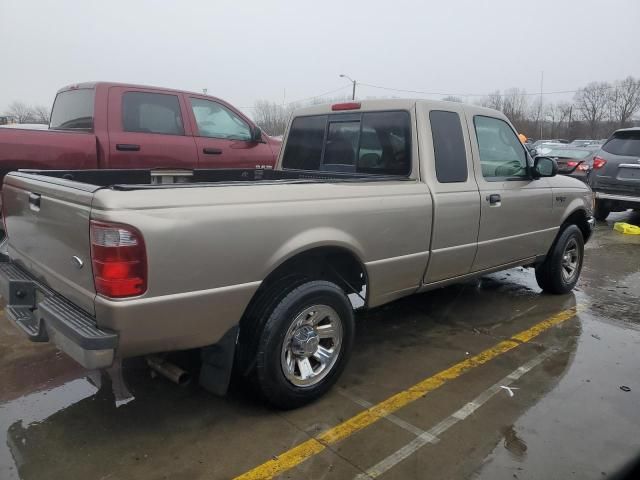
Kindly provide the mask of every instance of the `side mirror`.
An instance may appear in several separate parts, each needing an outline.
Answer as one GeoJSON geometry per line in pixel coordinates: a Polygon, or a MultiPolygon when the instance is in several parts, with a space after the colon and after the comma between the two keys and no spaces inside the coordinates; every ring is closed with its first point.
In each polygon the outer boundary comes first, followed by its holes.
{"type": "Polygon", "coordinates": [[[261,143],[265,143],[262,139],[262,133],[261,129],[257,126],[252,126],[251,131],[251,142],[261,143]]]}
{"type": "Polygon", "coordinates": [[[534,159],[533,173],[534,178],[547,177],[552,177],[556,175],[558,171],[558,167],[557,163],[553,158],[543,156],[539,156],[534,159]]]}

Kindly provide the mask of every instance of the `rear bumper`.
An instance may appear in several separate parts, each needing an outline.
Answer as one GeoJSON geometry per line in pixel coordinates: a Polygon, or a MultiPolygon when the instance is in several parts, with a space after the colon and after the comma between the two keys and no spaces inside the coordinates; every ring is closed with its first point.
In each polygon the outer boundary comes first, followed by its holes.
{"type": "Polygon", "coordinates": [[[620,202],[631,203],[636,204],[640,204],[640,196],[628,195],[615,194],[596,191],[595,193],[596,199],[601,200],[606,200],[620,202]]]}
{"type": "Polygon", "coordinates": [[[31,340],[37,342],[53,342],[66,354],[87,369],[107,368],[112,364],[118,341],[118,335],[98,328],[93,317],[77,307],[49,288],[41,284],[30,275],[5,257],[0,257],[0,294],[6,303],[5,311],[8,318],[31,340]]]}

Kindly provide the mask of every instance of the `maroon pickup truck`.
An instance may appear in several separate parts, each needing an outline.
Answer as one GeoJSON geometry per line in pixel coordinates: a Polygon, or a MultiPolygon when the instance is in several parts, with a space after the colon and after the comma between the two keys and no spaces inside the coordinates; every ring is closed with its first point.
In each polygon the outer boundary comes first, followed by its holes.
{"type": "Polygon", "coordinates": [[[10,171],[23,168],[46,169],[119,169],[152,168],[165,169],[226,168],[273,168],[282,142],[268,136],[248,118],[228,103],[214,97],[193,93],[160,88],[103,82],[73,84],[58,91],[53,105],[49,128],[45,130],[28,130],[0,128],[0,181],[10,171]]]}

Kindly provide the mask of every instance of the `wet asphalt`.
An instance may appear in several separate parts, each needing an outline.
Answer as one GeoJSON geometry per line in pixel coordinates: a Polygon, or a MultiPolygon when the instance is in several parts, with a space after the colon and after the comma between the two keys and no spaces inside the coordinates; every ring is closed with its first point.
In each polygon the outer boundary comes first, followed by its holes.
{"type": "Polygon", "coordinates": [[[361,412],[365,405],[377,403],[564,310],[579,306],[578,315],[488,362],[469,371],[395,412],[393,419],[383,419],[351,435],[283,473],[280,478],[305,479],[353,479],[385,460],[391,464],[380,479],[527,479],[606,478],[640,453],[640,236],[622,235],[612,230],[614,220],[640,224],[640,215],[627,212],[612,214],[587,245],[585,266],[578,286],[572,294],[561,296],[542,295],[531,270],[518,268],[402,300],[357,316],[357,337],[352,358],[337,387],[318,402],[295,411],[281,412],[268,408],[248,389],[236,384],[225,398],[214,397],[193,385],[182,389],[160,377],[153,378],[140,360],[126,361],[123,374],[135,399],[117,403],[108,377],[90,376],[50,345],[30,344],[0,313],[0,479],[227,479],[242,474],[361,412]],[[438,430],[437,436],[399,460],[398,453],[422,432],[438,430]],[[456,411],[483,398],[470,415],[460,416],[456,411]],[[520,376],[505,388],[500,384],[520,367],[520,376]]]}

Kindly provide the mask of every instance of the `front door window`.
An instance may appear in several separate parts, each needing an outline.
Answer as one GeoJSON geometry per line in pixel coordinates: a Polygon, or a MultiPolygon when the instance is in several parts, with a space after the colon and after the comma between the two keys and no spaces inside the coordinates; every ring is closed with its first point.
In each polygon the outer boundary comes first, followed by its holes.
{"type": "Polygon", "coordinates": [[[251,133],[249,125],[239,116],[219,103],[213,101],[195,98],[191,98],[190,100],[197,126],[199,136],[204,137],[232,140],[249,141],[251,138],[251,133]]]}
{"type": "Polygon", "coordinates": [[[528,177],[527,166],[527,157],[523,146],[513,130],[505,121],[496,118],[481,116],[474,116],[474,123],[478,144],[482,174],[486,181],[500,181],[512,179],[523,179],[528,177]]]}

